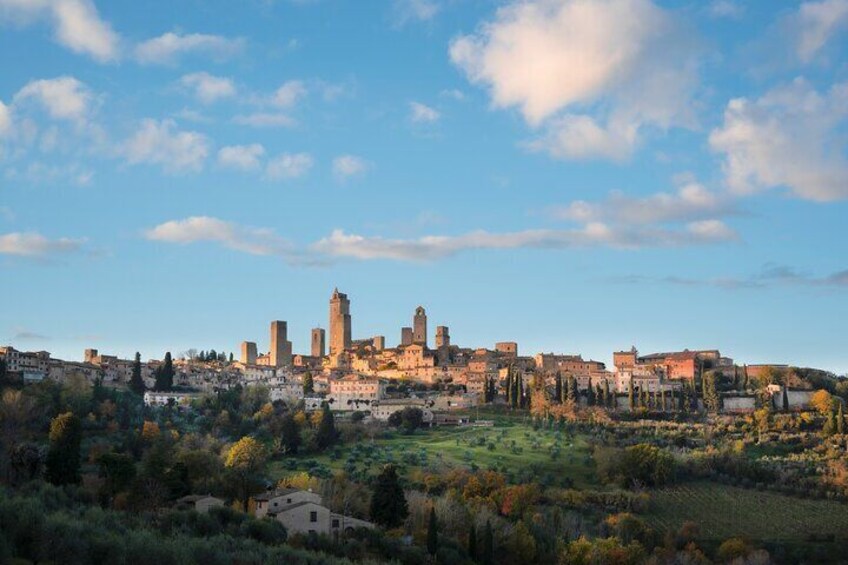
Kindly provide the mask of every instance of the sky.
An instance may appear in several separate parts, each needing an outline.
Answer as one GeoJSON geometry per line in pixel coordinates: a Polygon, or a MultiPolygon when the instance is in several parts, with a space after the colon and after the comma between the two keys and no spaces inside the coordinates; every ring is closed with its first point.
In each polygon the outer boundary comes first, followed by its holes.
{"type": "Polygon", "coordinates": [[[335,286],[350,296],[354,339],[384,334],[392,347],[419,303],[428,311],[431,341],[437,325],[448,325],[453,343],[471,348],[516,340],[521,354],[556,351],[611,362],[611,351],[636,347],[643,352],[714,348],[742,363],[786,363],[848,373],[848,205],[848,0],[785,1],[537,0],[248,0],[242,1],[0,0],[0,343],[79,360],[88,346],[110,354],[156,358],[193,348],[237,351],[241,340],[255,341],[267,351],[269,321],[286,319],[295,351],[308,352],[310,328],[327,327],[328,301],[335,286]]]}

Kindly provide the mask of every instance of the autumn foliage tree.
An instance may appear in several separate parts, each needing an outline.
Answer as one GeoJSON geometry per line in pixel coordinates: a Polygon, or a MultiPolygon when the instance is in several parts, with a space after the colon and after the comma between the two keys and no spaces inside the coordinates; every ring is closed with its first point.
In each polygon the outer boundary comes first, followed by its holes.
{"type": "Polygon", "coordinates": [[[237,485],[240,499],[244,509],[246,509],[258,475],[261,471],[267,459],[267,454],[263,445],[254,438],[248,436],[242,438],[229,449],[225,462],[225,466],[231,474],[237,485]]]}
{"type": "Polygon", "coordinates": [[[55,417],[51,422],[49,434],[49,448],[46,461],[46,479],[56,485],[61,485],[78,483],[80,479],[80,450],[82,435],[81,423],[78,417],[71,412],[66,412],[55,417]]]}

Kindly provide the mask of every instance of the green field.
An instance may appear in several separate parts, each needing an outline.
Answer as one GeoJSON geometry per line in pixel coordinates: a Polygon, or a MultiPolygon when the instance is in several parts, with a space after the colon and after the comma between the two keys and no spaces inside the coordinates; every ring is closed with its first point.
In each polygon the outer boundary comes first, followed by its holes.
{"type": "Polygon", "coordinates": [[[736,536],[744,536],[754,540],[801,541],[812,535],[819,536],[831,534],[838,539],[848,539],[848,506],[833,501],[801,499],[780,494],[709,483],[693,483],[659,490],[652,492],[652,510],[646,517],[653,527],[662,531],[677,530],[684,521],[693,521],[699,525],[701,536],[706,539],[721,540],[736,536]]]}
{"type": "Polygon", "coordinates": [[[445,427],[419,430],[409,435],[393,432],[384,437],[341,447],[320,456],[301,455],[273,461],[267,471],[273,477],[283,476],[295,470],[309,470],[317,465],[333,471],[342,470],[358,473],[375,473],[386,463],[398,464],[406,473],[417,468],[438,472],[453,468],[477,469],[481,470],[496,469],[517,480],[538,480],[560,485],[570,480],[576,487],[588,487],[594,482],[594,466],[584,437],[568,435],[551,430],[533,430],[531,426],[519,423],[499,421],[498,425],[489,428],[445,427]]]}

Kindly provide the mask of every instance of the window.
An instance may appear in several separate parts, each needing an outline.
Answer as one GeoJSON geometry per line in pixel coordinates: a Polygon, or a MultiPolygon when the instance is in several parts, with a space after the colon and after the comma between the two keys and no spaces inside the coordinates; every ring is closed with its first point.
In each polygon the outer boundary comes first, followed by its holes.
{"type": "Polygon", "coordinates": [[[339,519],[335,518],[332,521],[332,527],[334,528],[338,528],[339,526],[339,519]]]}
{"type": "Polygon", "coordinates": [[[287,504],[291,504],[292,503],[292,499],[291,498],[287,498],[287,504]]]}
{"type": "Polygon", "coordinates": [[[310,522],[314,523],[317,522],[317,511],[311,511],[310,514],[310,522]]]}

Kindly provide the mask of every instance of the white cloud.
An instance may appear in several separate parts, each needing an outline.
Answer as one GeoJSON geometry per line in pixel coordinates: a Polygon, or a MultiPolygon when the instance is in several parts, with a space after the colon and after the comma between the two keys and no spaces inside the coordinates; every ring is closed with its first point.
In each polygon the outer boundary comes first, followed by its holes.
{"type": "Polygon", "coordinates": [[[429,261],[448,257],[467,250],[532,248],[539,249],[557,249],[599,247],[609,247],[621,249],[635,249],[647,247],[668,247],[719,243],[734,240],[738,235],[720,221],[692,222],[678,230],[651,228],[614,228],[602,223],[591,223],[576,229],[559,230],[541,229],[502,233],[477,231],[457,236],[428,236],[416,239],[389,239],[348,234],[340,230],[333,231],[331,235],[314,243],[311,247],[313,251],[336,257],[344,257],[362,260],[384,259],[406,261],[429,261]]]}
{"type": "Polygon", "coordinates": [[[439,13],[441,6],[434,0],[394,0],[393,8],[395,21],[399,25],[403,25],[411,21],[427,21],[431,20],[439,13]]]}
{"type": "Polygon", "coordinates": [[[136,132],[124,145],[123,152],[130,164],[146,163],[161,165],[168,171],[174,172],[193,171],[201,171],[209,151],[209,142],[205,136],[196,132],[181,131],[176,129],[176,123],[172,120],[162,120],[144,119],[136,132]]]}
{"type": "Polygon", "coordinates": [[[180,80],[181,85],[191,90],[200,101],[205,104],[210,104],[222,99],[235,96],[236,92],[236,88],[231,79],[215,76],[205,72],[197,72],[184,75],[180,80]]]}
{"type": "Polygon", "coordinates": [[[39,257],[76,252],[80,250],[85,241],[84,239],[77,239],[63,238],[51,240],[36,232],[14,232],[0,235],[0,254],[30,257],[39,257]]]}
{"type": "Polygon", "coordinates": [[[461,101],[465,99],[465,94],[461,90],[457,89],[444,89],[440,92],[440,96],[444,98],[450,98],[454,100],[461,101]]]}
{"type": "Polygon", "coordinates": [[[708,11],[711,16],[717,18],[739,19],[744,13],[744,7],[732,0],[713,0],[709,6],[708,11]]]}
{"type": "Polygon", "coordinates": [[[28,100],[35,100],[41,104],[52,118],[74,121],[78,123],[84,123],[87,119],[93,97],[87,86],[75,78],[67,75],[53,79],[44,79],[32,81],[23,87],[14,97],[14,103],[19,104],[28,100]]]}
{"type": "Polygon", "coordinates": [[[56,41],[74,52],[88,55],[100,62],[110,62],[118,59],[120,38],[112,29],[109,24],[100,18],[96,7],[91,0],[0,0],[0,18],[26,24],[41,20],[48,20],[53,24],[56,41]]]}
{"type": "Polygon", "coordinates": [[[725,111],[723,126],[712,131],[709,139],[712,149],[725,157],[723,167],[729,187],[737,193],[747,194],[769,188],[786,187],[798,197],[811,200],[826,201],[848,198],[848,160],[845,155],[846,145],[842,133],[848,117],[848,83],[837,84],[824,94],[820,94],[803,79],[797,79],[790,84],[775,88],[756,100],[741,98],[730,100],[725,111]]]}
{"type": "Polygon", "coordinates": [[[564,207],[555,207],[550,210],[555,218],[585,223],[594,222],[609,222],[615,225],[647,225],[661,223],[700,220],[709,220],[735,213],[734,205],[729,198],[713,192],[695,182],[690,182],[679,187],[675,193],[660,192],[644,197],[632,197],[618,191],[612,192],[605,200],[594,203],[580,200],[575,201],[564,207]]]}
{"type": "Polygon", "coordinates": [[[296,80],[292,80],[286,82],[276,90],[272,98],[272,103],[276,106],[284,108],[289,108],[293,106],[307,94],[307,90],[302,81],[296,80]]]}
{"type": "Polygon", "coordinates": [[[244,227],[237,224],[206,216],[197,216],[178,220],[168,221],[146,231],[145,236],[147,240],[181,244],[188,244],[200,242],[213,242],[221,244],[228,248],[254,255],[289,255],[293,253],[293,246],[286,240],[274,234],[272,230],[259,228],[244,227]]]}
{"type": "Polygon", "coordinates": [[[411,115],[410,119],[414,122],[422,123],[420,122],[429,123],[434,122],[439,120],[441,116],[438,111],[424,104],[414,101],[409,103],[410,107],[411,115]]]}
{"type": "Polygon", "coordinates": [[[182,56],[188,54],[199,54],[206,55],[217,61],[221,61],[231,58],[244,50],[245,42],[242,38],[227,38],[222,36],[206,34],[184,34],[169,32],[158,37],[150,39],[136,46],[135,51],[135,57],[141,64],[174,64],[182,56]]]}
{"type": "Polygon", "coordinates": [[[5,105],[1,99],[0,101],[0,137],[2,137],[10,132],[12,128],[12,120],[11,111],[9,106],[5,105]]]}
{"type": "Polygon", "coordinates": [[[288,128],[296,125],[296,121],[288,115],[280,113],[272,113],[258,112],[252,114],[235,116],[232,121],[236,124],[258,128],[269,128],[284,127],[288,128]]]}
{"type": "Polygon", "coordinates": [[[450,46],[450,57],[472,82],[489,87],[493,106],[497,108],[517,107],[532,127],[546,126],[550,131],[537,142],[537,149],[544,145],[556,157],[619,157],[632,151],[645,127],[664,129],[676,126],[690,127],[693,122],[690,100],[696,81],[696,51],[681,26],[670,14],[647,0],[531,0],[516,1],[498,9],[492,21],[484,23],[476,34],[458,37],[450,46]]]}
{"type": "Polygon", "coordinates": [[[257,170],[261,168],[261,159],[265,153],[264,147],[259,144],[253,144],[249,145],[240,145],[223,147],[218,152],[217,158],[219,163],[222,167],[247,171],[257,170]]]}
{"type": "Polygon", "coordinates": [[[274,180],[285,180],[298,178],[307,174],[312,167],[314,163],[312,156],[307,153],[298,153],[294,154],[284,153],[270,160],[267,164],[265,172],[265,176],[269,179],[274,180]]]}
{"type": "Polygon", "coordinates": [[[797,55],[802,62],[810,62],[815,56],[836,33],[848,28],[848,0],[823,0],[818,2],[804,2],[792,20],[792,28],[797,32],[796,43],[797,55]]]}
{"type": "Polygon", "coordinates": [[[348,154],[339,156],[334,159],[332,165],[333,172],[336,177],[341,180],[364,174],[371,166],[367,161],[360,157],[348,154]]]}

